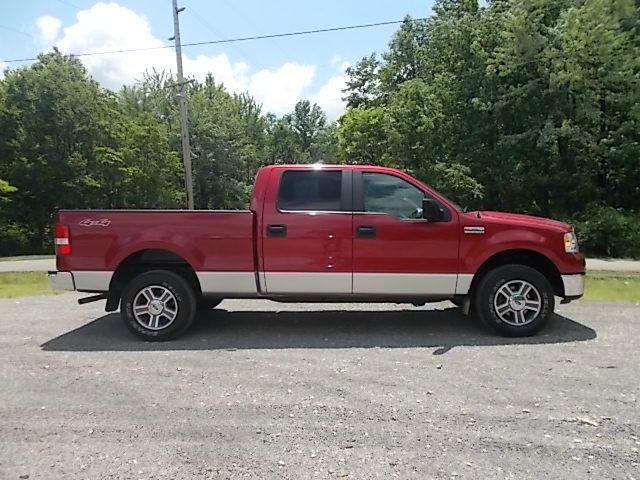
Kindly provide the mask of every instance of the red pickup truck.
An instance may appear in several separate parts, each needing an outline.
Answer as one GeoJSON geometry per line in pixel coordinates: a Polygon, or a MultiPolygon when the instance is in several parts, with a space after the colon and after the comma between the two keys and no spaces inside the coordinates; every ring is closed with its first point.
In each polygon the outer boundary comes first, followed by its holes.
{"type": "Polygon", "coordinates": [[[249,211],[173,211],[61,210],[55,218],[54,231],[58,271],[48,273],[53,287],[96,294],[84,301],[106,299],[106,311],[119,310],[128,329],[147,340],[165,340],[177,337],[189,327],[198,309],[215,307],[223,298],[262,298],[291,302],[395,302],[422,305],[426,302],[451,300],[468,313],[472,310],[488,327],[508,336],[531,335],[540,329],[553,313],[556,296],[567,302],[583,296],[585,262],[570,224],[543,218],[490,211],[466,212],[419,181],[399,170],[372,166],[332,165],[273,165],[258,170],[249,211]]]}

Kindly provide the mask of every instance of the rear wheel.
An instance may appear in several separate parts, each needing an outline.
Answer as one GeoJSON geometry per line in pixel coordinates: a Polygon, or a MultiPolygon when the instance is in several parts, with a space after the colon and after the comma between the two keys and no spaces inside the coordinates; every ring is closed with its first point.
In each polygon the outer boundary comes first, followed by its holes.
{"type": "Polygon", "coordinates": [[[131,280],[124,290],[122,297],[121,317],[129,330],[143,339],[150,341],[163,341],[175,338],[184,332],[192,323],[196,308],[196,299],[192,288],[186,280],[175,272],[163,270],[154,270],[143,273],[131,280]]]}
{"type": "Polygon", "coordinates": [[[552,287],[550,283],[541,273],[534,269],[523,265],[505,265],[490,272],[481,280],[476,290],[474,300],[476,311],[485,325],[505,336],[526,336],[534,334],[542,328],[554,312],[555,301],[552,287]]]}

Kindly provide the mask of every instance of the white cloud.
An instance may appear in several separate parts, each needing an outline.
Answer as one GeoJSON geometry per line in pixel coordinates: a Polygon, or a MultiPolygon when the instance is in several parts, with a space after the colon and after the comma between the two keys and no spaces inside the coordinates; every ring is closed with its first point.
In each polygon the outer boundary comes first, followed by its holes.
{"type": "MultiPolygon", "coordinates": [[[[316,90],[311,89],[317,70],[316,66],[287,62],[279,67],[254,71],[246,62],[233,62],[226,54],[190,56],[183,51],[184,74],[202,80],[209,72],[230,90],[238,93],[247,91],[263,105],[263,110],[279,114],[290,112],[299,98],[308,98],[322,106],[327,112],[330,119],[334,119],[342,113],[344,106],[341,99],[345,76],[334,76],[316,90]]],[[[62,37],[55,43],[63,53],[99,52],[147,47],[160,47],[164,43],[153,34],[146,18],[132,10],[115,3],[100,2],[87,9],[78,12],[75,23],[63,29],[62,37]]],[[[123,85],[131,84],[142,77],[145,71],[175,71],[175,53],[171,48],[144,51],[79,57],[95,79],[108,88],[117,89],[123,85]]],[[[60,26],[56,28],[53,22],[47,19],[48,29],[38,26],[41,32],[47,31],[54,38],[59,34],[60,26]]],[[[349,63],[337,56],[332,62],[333,67],[343,71],[349,63]]]]}
{"type": "MultiPolygon", "coordinates": [[[[245,91],[247,87],[247,76],[251,66],[243,62],[232,63],[225,53],[214,56],[199,55],[195,58],[191,58],[183,53],[183,64],[186,76],[194,77],[200,80],[204,79],[208,73],[213,74],[216,82],[224,84],[229,90],[237,92],[245,91]]],[[[175,60],[174,52],[172,50],[172,64],[168,68],[174,70],[175,60]]]]}
{"type": "Polygon", "coordinates": [[[337,68],[343,72],[351,65],[349,61],[338,55],[337,55],[332,58],[331,63],[333,66],[337,68]]]}
{"type": "Polygon", "coordinates": [[[345,87],[347,78],[345,75],[331,77],[318,91],[316,94],[310,97],[310,101],[314,102],[321,106],[326,113],[329,120],[335,120],[345,111],[345,102],[341,99],[344,95],[343,91],[345,87]]]}
{"type": "Polygon", "coordinates": [[[287,62],[278,69],[274,71],[268,70],[262,70],[252,75],[248,87],[248,91],[263,103],[264,109],[275,113],[284,113],[292,110],[298,100],[304,96],[304,93],[311,83],[315,75],[316,67],[308,65],[301,65],[294,62],[287,62]]]}
{"type": "MultiPolygon", "coordinates": [[[[90,53],[146,47],[159,47],[163,45],[162,41],[154,36],[147,20],[133,11],[117,4],[100,2],[85,10],[78,12],[76,22],[72,25],[63,29],[63,36],[56,44],[63,53],[90,53]]],[[[166,49],[136,52],[100,55],[80,57],[93,76],[106,87],[115,89],[125,84],[130,84],[141,77],[146,70],[171,70],[173,56],[172,50],[166,49]]]]}
{"type": "Polygon", "coordinates": [[[46,15],[39,17],[36,21],[36,37],[42,45],[49,46],[57,39],[62,23],[60,19],[46,15]]]}

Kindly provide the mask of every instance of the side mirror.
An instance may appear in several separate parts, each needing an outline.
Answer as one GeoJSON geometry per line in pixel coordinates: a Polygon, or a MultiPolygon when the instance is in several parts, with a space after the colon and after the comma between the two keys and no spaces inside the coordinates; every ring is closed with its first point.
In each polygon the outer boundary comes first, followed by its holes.
{"type": "Polygon", "coordinates": [[[442,220],[444,216],[444,211],[436,201],[430,198],[424,198],[422,202],[422,217],[427,220],[431,222],[438,222],[442,220]]]}

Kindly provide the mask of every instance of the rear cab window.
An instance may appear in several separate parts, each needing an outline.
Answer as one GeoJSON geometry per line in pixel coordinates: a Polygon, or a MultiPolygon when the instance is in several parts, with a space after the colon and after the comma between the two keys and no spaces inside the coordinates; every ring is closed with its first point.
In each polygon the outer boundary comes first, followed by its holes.
{"type": "Polygon", "coordinates": [[[278,210],[285,211],[342,211],[347,210],[344,200],[344,192],[346,186],[343,177],[343,171],[339,170],[289,170],[282,173],[278,190],[277,203],[278,210]]]}

